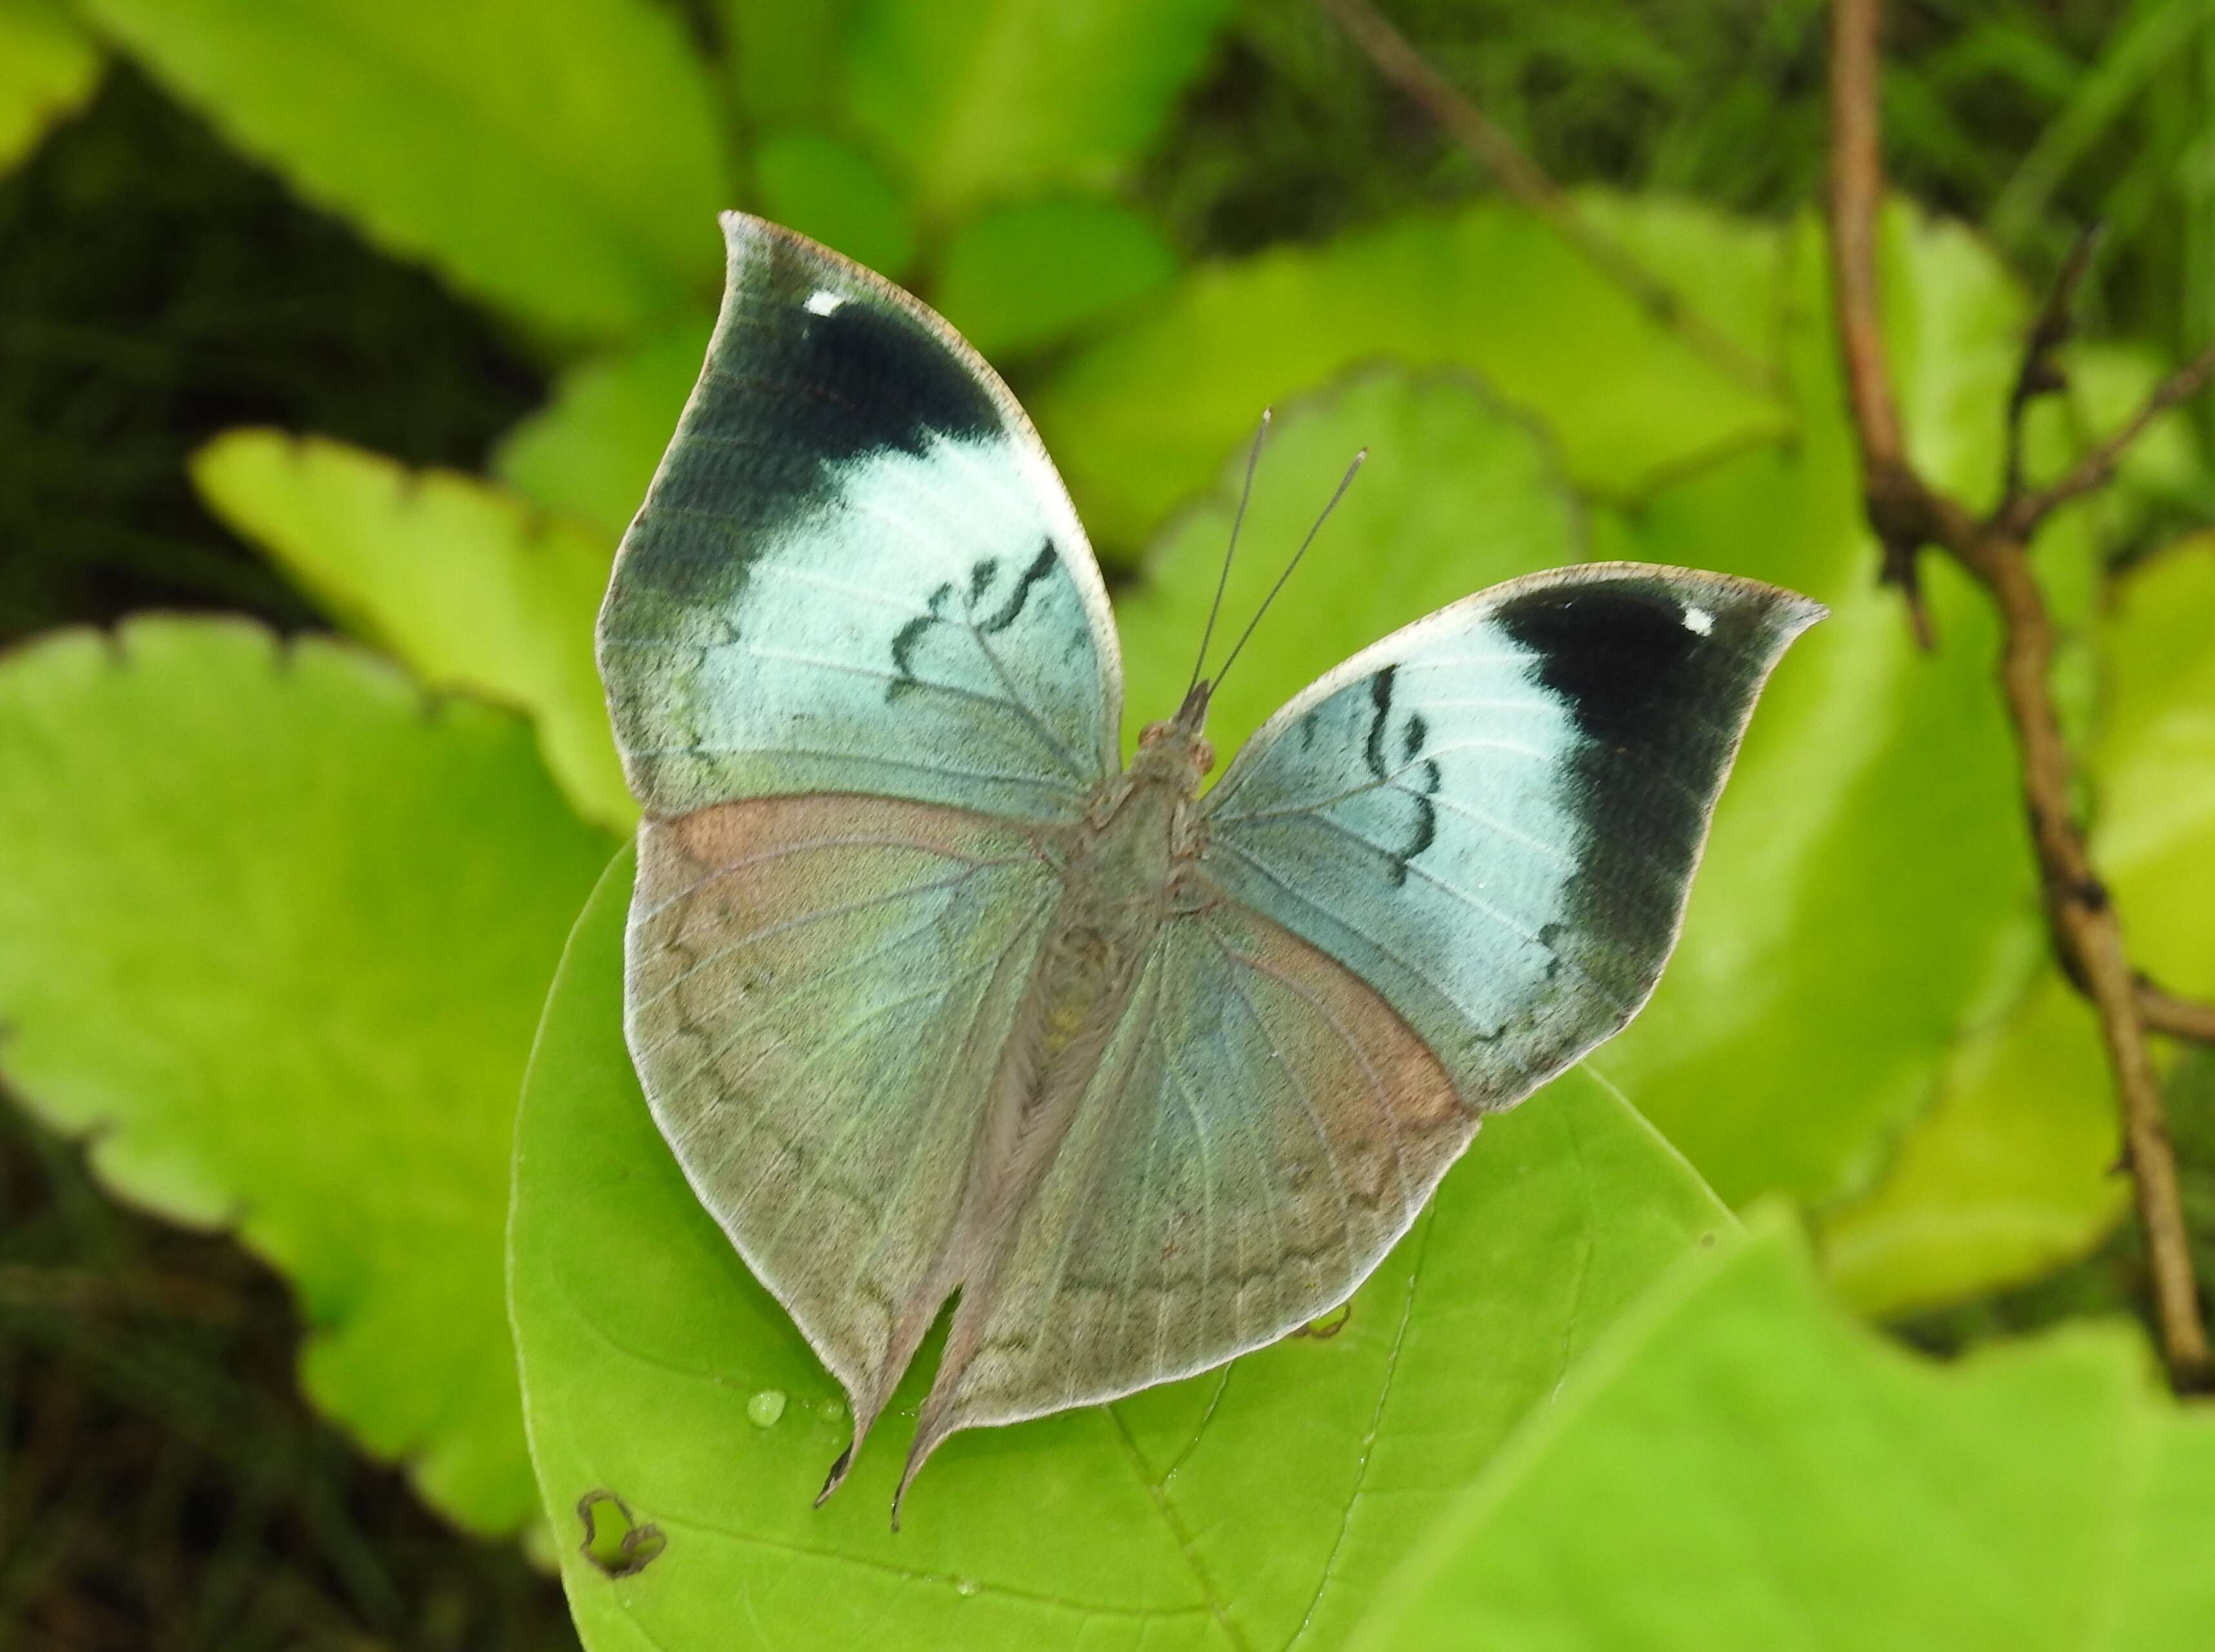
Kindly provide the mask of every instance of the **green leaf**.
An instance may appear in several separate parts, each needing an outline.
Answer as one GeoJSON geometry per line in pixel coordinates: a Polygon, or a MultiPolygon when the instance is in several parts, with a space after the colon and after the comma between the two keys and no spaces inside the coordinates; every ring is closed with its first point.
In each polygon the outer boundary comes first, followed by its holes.
{"type": "MultiPolygon", "coordinates": [[[[1537,219],[1513,206],[1484,204],[1451,217],[1409,218],[1316,248],[1285,248],[1193,271],[1139,320],[1078,353],[1034,399],[1033,409],[1100,541],[1126,554],[1239,448],[1263,407],[1322,385],[1375,358],[1479,372],[1509,403],[1532,411],[1559,444],[1570,476],[1603,495],[1635,496],[1672,472],[1782,429],[1785,412],[1774,398],[1731,377],[1660,325],[1537,219]]],[[[1775,232],[1674,201],[1600,199],[1611,228],[1636,228],[1641,246],[1668,249],[1662,268],[1757,358],[1767,358],[1779,247],[1775,232]],[[1732,307],[1709,310],[1708,293],[1721,294],[1732,307]]]]}
{"type": "Polygon", "coordinates": [[[612,546],[636,513],[702,366],[715,317],[705,312],[690,315],[631,344],[583,363],[562,377],[551,402],[512,430],[495,456],[493,468],[502,479],[543,506],[596,525],[612,546]]]}
{"type": "Polygon", "coordinates": [[[616,757],[593,657],[593,621],[608,581],[613,545],[599,534],[536,512],[505,492],[457,472],[410,470],[389,459],[334,442],[243,429],[218,437],[193,457],[193,476],[210,507],[243,536],[258,543],[353,630],[393,650],[432,685],[472,688],[528,712],[536,721],[548,765],[586,818],[626,829],[637,815],[616,757]]]}
{"type": "Polygon", "coordinates": [[[869,157],[836,138],[807,129],[787,129],[770,133],[760,141],[754,159],[760,213],[821,243],[889,278],[898,279],[916,255],[916,236],[907,205],[896,185],[869,157]]]}
{"type": "Polygon", "coordinates": [[[2091,852],[2118,900],[2133,963],[2170,989],[2198,997],[2215,997],[2215,534],[2201,534],[2168,547],[2129,574],[2104,629],[2103,652],[2111,671],[2108,730],[2095,756],[2100,811],[2091,852]]]}
{"type": "Polygon", "coordinates": [[[59,0],[0,0],[0,171],[4,171],[32,150],[47,129],[82,105],[98,80],[101,60],[97,44],[86,34],[59,0]]]}
{"type": "MultiPolygon", "coordinates": [[[[1579,1072],[1486,1128],[1411,1233],[1353,1301],[1350,1320],[1330,1338],[1295,1337],[1212,1373],[1104,1407],[954,1438],[909,1494],[899,1534],[887,1531],[887,1507],[901,1453],[894,1424],[863,1453],[850,1483],[819,1512],[808,1505],[850,1430],[835,1385],[694,1198],[647,1115],[622,1036],[622,939],[631,885],[628,857],[613,867],[578,924],[549,1004],[518,1125],[510,1295],[544,1502],[563,1531],[566,1583],[586,1643],[596,1649],[849,1644],[861,1638],[916,1648],[1060,1645],[1279,1646],[1301,1632],[1335,1645],[1391,1566],[1617,1309],[1673,1258],[1729,1223],[1684,1165],[1611,1093],[1579,1072]],[[643,1569],[611,1576],[580,1553],[580,1501],[598,1491],[666,1539],[643,1569]]],[[[911,1416],[934,1354],[928,1346],[892,1409],[911,1416]]]]}
{"type": "Polygon", "coordinates": [[[473,1528],[511,1532],[533,1508],[499,1283],[510,1129],[534,1016],[568,921],[612,845],[562,805],[518,721],[466,702],[430,701],[394,669],[351,648],[311,640],[288,647],[242,622],[147,620],[114,636],[63,632],[0,663],[0,1021],[10,1029],[0,1059],[10,1090],[56,1127],[89,1136],[93,1165],[117,1191],[175,1220],[236,1225],[245,1242],[292,1279],[310,1332],[303,1376],[310,1396],[381,1457],[403,1461],[426,1500],[473,1528]]]}
{"type": "MultiPolygon", "coordinates": [[[[1830,326],[1821,248],[1811,235],[1800,246],[1787,355],[1801,433],[1791,445],[1747,452],[1659,494],[1603,537],[1611,553],[1719,568],[1800,589],[1832,605],[1832,617],[1798,643],[1770,683],[1721,803],[1678,952],[1642,1017],[1599,1059],[1733,1204],[1779,1188],[1820,1201],[1865,1184],[1893,1132],[1933,1102],[1956,1038],[2022,992],[2035,965],[2035,880],[2022,823],[2013,743],[1992,679],[1997,633],[1988,600],[1940,557],[1923,564],[1939,647],[1929,655],[1916,648],[1895,593],[1878,588],[1830,326]],[[1789,1129],[1775,1113],[1779,1085],[1792,1096],[1789,1129]]],[[[1916,458],[1941,484],[1981,501],[1998,484],[2000,421],[2028,304],[1989,254],[1962,230],[1893,212],[1886,224],[1886,300],[1896,328],[1893,372],[1916,458]]],[[[2095,549],[2081,518],[2040,540],[2041,568],[2082,593],[2095,549]]]]}
{"type": "Polygon", "coordinates": [[[846,99],[850,117],[911,178],[924,214],[936,223],[951,223],[981,204],[1068,185],[1100,190],[1114,183],[1155,138],[1182,89],[1199,71],[1228,8],[1227,0],[987,0],[952,7],[916,0],[862,0],[851,37],[846,99]]]}
{"type": "MultiPolygon", "coordinates": [[[[1314,547],[1211,702],[1208,733],[1224,760],[1279,705],[1353,653],[1429,611],[1501,580],[1578,560],[1583,545],[1581,514],[1541,435],[1463,376],[1376,369],[1277,417],[1263,449],[1212,652],[1211,672],[1261,604],[1356,451],[1366,444],[1371,454],[1314,547]]],[[[1187,685],[1217,583],[1246,464],[1242,452],[1223,468],[1212,499],[1181,520],[1145,564],[1145,579],[1120,605],[1130,740],[1141,722],[1173,715],[1187,685]]]]}
{"type": "Polygon", "coordinates": [[[205,108],[243,149],[278,167],[310,201],[352,218],[388,251],[427,261],[469,292],[562,338],[616,338],[715,294],[721,263],[713,213],[727,204],[707,82],[672,9],[641,0],[567,0],[557,10],[500,0],[83,0],[87,11],[181,95],[205,108]]]}
{"type": "Polygon", "coordinates": [[[985,212],[955,231],[942,253],[934,298],[942,313],[983,353],[998,358],[1038,349],[1128,309],[1169,280],[1176,270],[1176,255],[1151,221],[1113,202],[1069,198],[1042,200],[985,212]]]}
{"type": "Polygon", "coordinates": [[[2035,1277],[2091,1250],[2128,1207],[2128,1182],[2114,1172],[2120,1127],[2095,1016],[2055,971],[2046,969],[2027,999],[1994,1025],[1968,1035],[1948,1063],[1937,1098],[1900,1139],[1874,1188],[1821,1214],[1821,1259],[1832,1288],[1860,1311],[1882,1316],[1947,1304],[2035,1277]]]}
{"type": "Polygon", "coordinates": [[[2143,1346],[2120,1328],[2084,1328],[1942,1368],[1914,1360],[1847,1322],[1819,1298],[1803,1250],[1779,1219],[1764,1219],[1726,1254],[1690,1262],[1641,1303],[1411,1557],[1353,1642],[1360,1649],[1458,1645],[1586,1652],[1797,1648],[2163,1649],[2199,1644],[2214,1610],[2215,1416],[2184,1413],[2151,1388],[2143,1346]]]}

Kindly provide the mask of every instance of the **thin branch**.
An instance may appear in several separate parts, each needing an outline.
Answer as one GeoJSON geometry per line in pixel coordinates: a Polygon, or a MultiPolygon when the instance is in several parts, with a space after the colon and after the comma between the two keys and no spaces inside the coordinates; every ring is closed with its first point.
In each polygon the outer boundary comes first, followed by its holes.
{"type": "Polygon", "coordinates": [[[1883,185],[1877,110],[1880,67],[1874,4],[1841,3],[1833,12],[1832,134],[1829,196],[1833,296],[1850,413],[1862,453],[1865,512],[1882,548],[1881,580],[1900,589],[1917,642],[1927,651],[1935,642],[1919,581],[1917,556],[1924,544],[1942,535],[1937,497],[1925,486],[1908,458],[1885,353],[1879,298],[1877,242],[1883,185]]]}
{"type": "MultiPolygon", "coordinates": [[[[1990,522],[1979,522],[1961,503],[1930,487],[1907,457],[1885,359],[1877,286],[1876,228],[1883,190],[1878,96],[1880,0],[1836,0],[1833,14],[1831,237],[1841,350],[1845,360],[1850,410],[1862,457],[1868,517],[1884,548],[1886,576],[1914,596],[1914,557],[1928,547],[1947,553],[1983,586],[2001,613],[2003,638],[1999,677],[2021,758],[2022,785],[2050,928],[2065,973],[2095,1006],[2122,1117],[2126,1157],[2145,1237],[2160,1337],[2172,1383],[2181,1390],[2203,1389],[2215,1379],[2180,1195],[2177,1171],[2146,1040],[2147,988],[2130,967],[2118,916],[2089,861],[2083,832],[2071,810],[2073,765],[2051,691],[2054,630],[2024,550],[2028,531],[2079,475],[2085,492],[2112,473],[2114,457],[2158,411],[2193,394],[2215,369],[2215,353],[2172,380],[2130,426],[2092,454],[2057,488],[2023,496],[1990,522]]],[[[2044,327],[2033,332],[2018,386],[2038,377],[2035,358],[2050,350],[2044,327]]]]}
{"type": "Polygon", "coordinates": [[[2215,381],[2215,346],[2212,346],[2198,358],[2165,379],[2123,426],[2085,455],[2068,474],[2050,487],[2028,492],[2010,502],[1993,525],[2012,538],[2025,540],[2048,514],[2065,503],[2102,487],[2113,478],[2123,454],[2162,414],[2191,399],[2215,381]]]}
{"type": "Polygon", "coordinates": [[[1775,373],[1704,321],[1675,291],[1585,219],[1570,197],[1494,122],[1448,81],[1365,0],[1316,0],[1385,79],[1425,111],[1436,124],[1464,145],[1508,194],[1540,218],[1602,275],[1623,288],[1656,323],[1676,333],[1725,372],[1765,396],[1776,396],[1781,388],[1775,373]]]}
{"type": "Polygon", "coordinates": [[[2001,513],[2011,508],[2025,492],[2023,472],[2025,422],[2028,408],[2036,398],[2066,389],[2067,378],[2054,353],[2073,335],[2075,298],[2090,268],[2093,255],[2101,238],[2101,227],[2095,224],[2084,227],[2073,244],[2028,336],[2022,359],[2008,403],[2001,513]]]}
{"type": "Polygon", "coordinates": [[[2137,980],[2139,1016],[2148,1029],[2173,1037],[2215,1045],[2215,1005],[2179,997],[2168,992],[2140,974],[2137,980]]]}

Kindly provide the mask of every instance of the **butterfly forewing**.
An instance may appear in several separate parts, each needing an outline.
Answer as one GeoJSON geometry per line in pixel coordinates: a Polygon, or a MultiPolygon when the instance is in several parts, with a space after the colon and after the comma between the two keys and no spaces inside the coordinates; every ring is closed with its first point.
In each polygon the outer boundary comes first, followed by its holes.
{"type": "Polygon", "coordinates": [[[733,213],[724,219],[730,261],[726,300],[702,375],[644,504],[625,537],[599,626],[598,650],[626,773],[649,815],[670,816],[738,796],[838,789],[903,797],[1028,819],[1071,819],[1113,765],[1120,710],[1120,669],[1104,586],[1065,489],[1014,398],[959,337],[899,289],[788,231],[733,213]]]}
{"type": "Polygon", "coordinates": [[[1715,574],[1597,563],[1516,580],[1430,616],[1356,656],[1285,706],[1248,745],[1207,800],[1207,876],[1225,894],[1283,924],[1371,984],[1439,1056],[1472,1107],[1508,1105],[1624,1024],[1648,997],[1675,936],[1714,804],[1761,685],[1782,648],[1822,611],[1791,593],[1715,574]]]}

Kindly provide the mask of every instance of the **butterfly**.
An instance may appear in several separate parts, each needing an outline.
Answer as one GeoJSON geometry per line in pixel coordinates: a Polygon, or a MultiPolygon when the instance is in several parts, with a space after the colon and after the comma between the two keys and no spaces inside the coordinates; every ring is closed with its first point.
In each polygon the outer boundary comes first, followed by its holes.
{"type": "Polygon", "coordinates": [[[1624,1025],[1649,995],[1674,938],[1713,806],[1761,685],[1788,642],[1824,611],[1790,592],[1714,574],[1615,562],[1545,571],[1478,593],[1384,638],[1325,675],[1269,718],[1208,791],[1207,679],[1145,728],[1123,766],[1121,662],[1106,587],[1070,499],[1033,427],[1003,382],[948,324],[899,287],[787,229],[727,213],[728,286],[701,376],[617,559],[597,645],[626,776],[644,812],[626,943],[625,1033],[652,1113],[694,1192],[848,1394],[853,1428],[817,1500],[836,1489],[942,1309],[955,1304],[893,1505],[948,1434],[1113,1399],[1268,1344],[1346,1301],[1407,1228],[1481,1126],[1624,1025]]]}

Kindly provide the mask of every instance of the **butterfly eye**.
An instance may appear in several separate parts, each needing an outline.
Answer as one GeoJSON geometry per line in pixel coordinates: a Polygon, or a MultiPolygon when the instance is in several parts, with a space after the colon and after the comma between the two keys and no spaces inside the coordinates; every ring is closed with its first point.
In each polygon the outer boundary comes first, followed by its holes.
{"type": "Polygon", "coordinates": [[[1216,756],[1212,743],[1203,737],[1195,739],[1193,747],[1193,758],[1199,774],[1204,775],[1211,772],[1215,765],[1216,756]]]}
{"type": "Polygon", "coordinates": [[[1139,744],[1142,748],[1152,746],[1167,734],[1171,726],[1167,722],[1157,721],[1144,725],[1139,735],[1139,744]]]}

